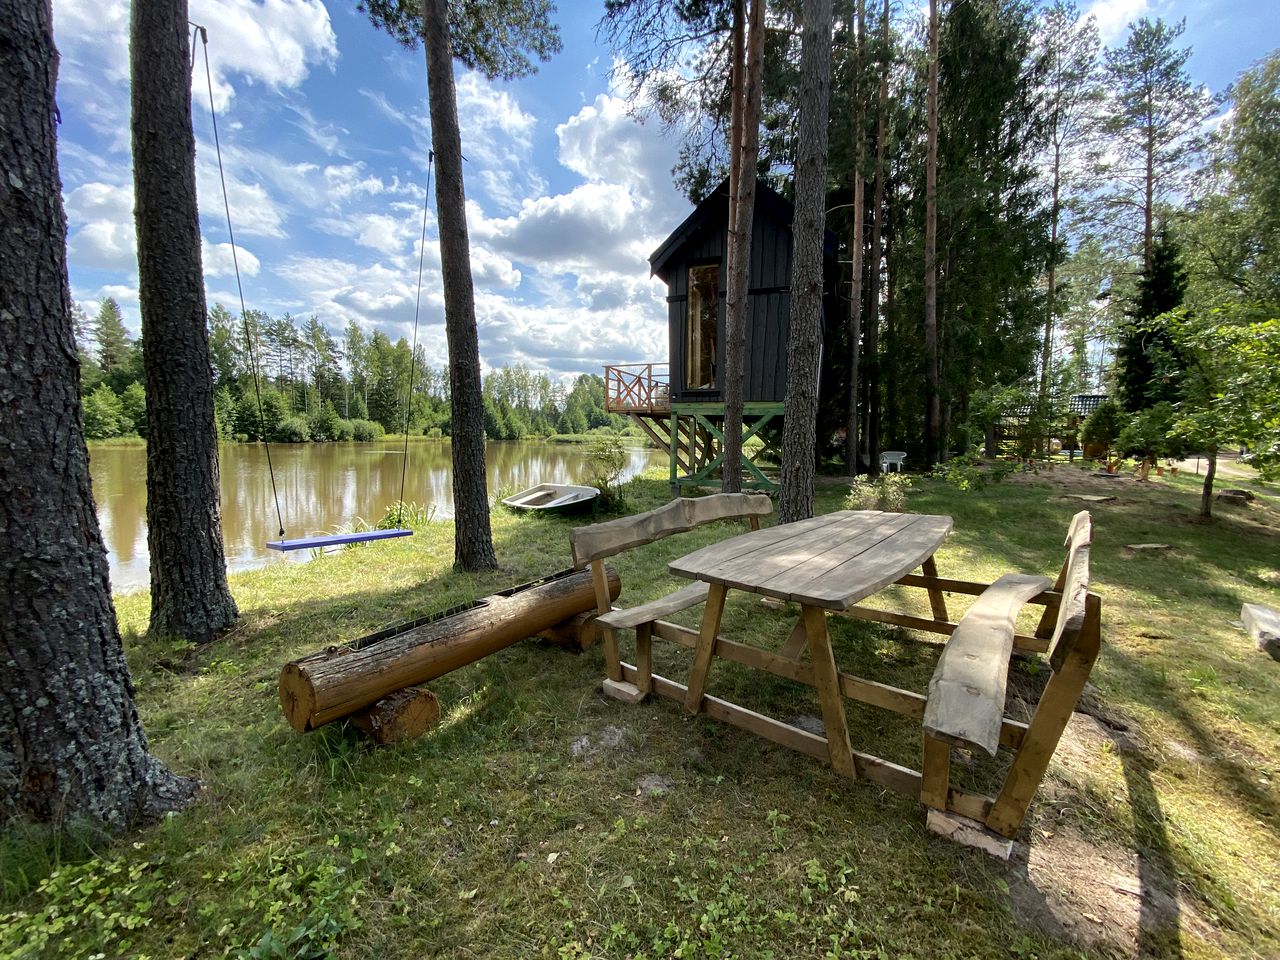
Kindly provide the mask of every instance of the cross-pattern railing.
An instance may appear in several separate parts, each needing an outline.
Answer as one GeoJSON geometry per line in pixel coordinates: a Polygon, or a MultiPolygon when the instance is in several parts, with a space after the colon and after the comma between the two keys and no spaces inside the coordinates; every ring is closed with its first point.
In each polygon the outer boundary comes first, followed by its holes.
{"type": "Polygon", "coordinates": [[[605,409],[611,413],[642,413],[665,412],[669,411],[669,365],[665,363],[642,363],[605,366],[605,409]]]}

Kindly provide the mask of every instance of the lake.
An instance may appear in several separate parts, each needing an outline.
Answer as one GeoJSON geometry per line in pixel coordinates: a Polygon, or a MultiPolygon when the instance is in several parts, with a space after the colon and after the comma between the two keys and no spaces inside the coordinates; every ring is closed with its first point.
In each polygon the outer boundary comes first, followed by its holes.
{"type": "MultiPolygon", "coordinates": [[[[403,442],[272,445],[270,450],[287,538],[333,532],[361,519],[372,526],[400,496],[403,442]]],[[[118,591],[146,588],[149,583],[146,519],[146,451],[140,446],[100,446],[90,450],[90,469],[99,520],[108,552],[112,588],[118,591]]],[[[228,571],[250,569],[271,562],[295,562],[310,559],[310,550],[283,555],[264,546],[267,539],[277,539],[277,526],[265,451],[261,444],[221,444],[220,449],[222,523],[228,571]]],[[[579,483],[585,471],[586,446],[535,442],[505,442],[486,444],[487,487],[491,498],[498,490],[508,494],[540,482],[579,483]]],[[[410,442],[404,500],[434,506],[436,517],[452,517],[451,448],[447,442],[410,442]]],[[[624,471],[624,480],[652,466],[666,466],[666,454],[646,448],[628,448],[630,459],[624,471]]]]}

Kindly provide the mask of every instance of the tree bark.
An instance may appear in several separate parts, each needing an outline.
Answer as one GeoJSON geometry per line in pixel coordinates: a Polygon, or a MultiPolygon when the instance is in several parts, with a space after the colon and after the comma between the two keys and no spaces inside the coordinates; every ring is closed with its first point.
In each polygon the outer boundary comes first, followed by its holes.
{"type": "Polygon", "coordinates": [[[236,620],[238,612],[227,583],[221,524],[218,451],[196,192],[186,0],[137,0],[132,6],[130,43],[133,169],[147,423],[147,519],[151,593],[150,629],[153,633],[176,635],[200,644],[211,641],[236,620]]]}
{"type": "Polygon", "coordinates": [[[1038,404],[1040,430],[1037,445],[1038,452],[1045,452],[1044,437],[1048,427],[1048,415],[1051,372],[1054,317],[1056,310],[1056,269],[1058,257],[1058,234],[1061,209],[1060,204],[1061,174],[1061,149],[1057,137],[1057,116],[1056,111],[1052,121],[1054,152],[1052,167],[1050,238],[1050,251],[1047,269],[1046,302],[1046,314],[1041,351],[1041,365],[1038,404]]]}
{"type": "Polygon", "coordinates": [[[788,365],[779,520],[782,524],[812,516],[815,463],[815,449],[824,283],[824,245],[832,27],[832,0],[804,0],[802,16],[803,33],[796,168],[796,200],[788,365]]]}
{"type": "Polygon", "coordinates": [[[849,384],[846,415],[845,459],[847,472],[852,476],[859,474],[859,409],[864,257],[864,179],[862,169],[864,158],[863,118],[861,81],[865,23],[865,0],[857,0],[855,7],[855,30],[851,96],[854,148],[854,179],[852,232],[850,237],[852,278],[850,290],[849,343],[849,384]]]}
{"type": "Polygon", "coordinates": [[[941,445],[937,302],[937,170],[938,134],[938,0],[930,0],[928,30],[927,154],[926,159],[926,201],[924,271],[924,310],[923,319],[926,371],[925,451],[927,466],[931,468],[936,462],[941,445]]]}
{"type": "Polygon", "coordinates": [[[735,143],[731,160],[731,185],[733,162],[736,158],[737,175],[735,189],[730,201],[730,232],[726,272],[726,344],[723,386],[725,399],[724,452],[722,471],[722,492],[738,492],[741,488],[746,319],[748,304],[752,237],[759,145],[759,131],[763,74],[764,0],[752,0],[746,65],[738,74],[745,76],[745,86],[741,93],[740,142],[735,143]]]}
{"type": "Polygon", "coordinates": [[[111,599],[107,561],[91,494],[78,391],[79,373],[65,254],[66,226],[56,159],[56,56],[50,1],[0,0],[0,240],[0,437],[0,664],[0,822],[13,815],[58,822],[85,820],[117,830],[184,806],[196,792],[196,782],[174,775],[148,753],[111,599]]]}
{"type": "Polygon", "coordinates": [[[1216,473],[1218,453],[1218,447],[1212,447],[1207,452],[1207,462],[1206,473],[1202,488],[1200,511],[1200,516],[1207,519],[1211,518],[1214,482],[1216,473]]]}
{"type": "Polygon", "coordinates": [[[446,0],[422,0],[423,28],[428,74],[428,93],[432,139],[436,160],[436,188],[451,386],[453,491],[455,506],[455,567],[469,572],[497,568],[491,532],[484,457],[484,415],[478,341],[466,219],[462,159],[446,0]]]}
{"type": "Polygon", "coordinates": [[[869,313],[865,326],[866,430],[865,437],[868,454],[868,473],[878,473],[881,436],[880,373],[878,351],[878,336],[881,317],[880,306],[881,285],[880,281],[886,174],[889,50],[889,1],[885,0],[882,18],[882,41],[877,120],[876,163],[873,193],[869,313]]]}

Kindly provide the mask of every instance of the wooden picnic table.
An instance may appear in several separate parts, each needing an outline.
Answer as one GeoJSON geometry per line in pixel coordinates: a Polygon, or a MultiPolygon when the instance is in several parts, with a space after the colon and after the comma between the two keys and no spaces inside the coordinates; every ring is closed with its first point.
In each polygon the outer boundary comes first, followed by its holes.
{"type": "MultiPolygon", "coordinates": [[[[842,511],[754,531],[703,548],[669,563],[670,572],[710,584],[684,704],[692,714],[701,711],[728,589],[739,589],[801,604],[802,615],[780,652],[794,661],[807,645],[824,720],[828,758],[836,772],[856,776],[841,690],[841,678],[835,664],[826,623],[826,611],[844,611],[920,566],[926,578],[937,579],[934,554],[952,528],[951,517],[863,511],[842,511]]],[[[946,622],[947,614],[942,589],[929,588],[934,619],[946,622]]]]}

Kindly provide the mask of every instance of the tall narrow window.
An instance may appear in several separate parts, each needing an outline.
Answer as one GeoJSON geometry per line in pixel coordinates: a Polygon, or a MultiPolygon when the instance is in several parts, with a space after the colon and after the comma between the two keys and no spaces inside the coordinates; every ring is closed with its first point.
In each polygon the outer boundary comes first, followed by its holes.
{"type": "Polygon", "coordinates": [[[718,264],[707,264],[689,268],[686,358],[686,385],[688,389],[716,389],[716,362],[718,295],[717,289],[718,264]]]}

